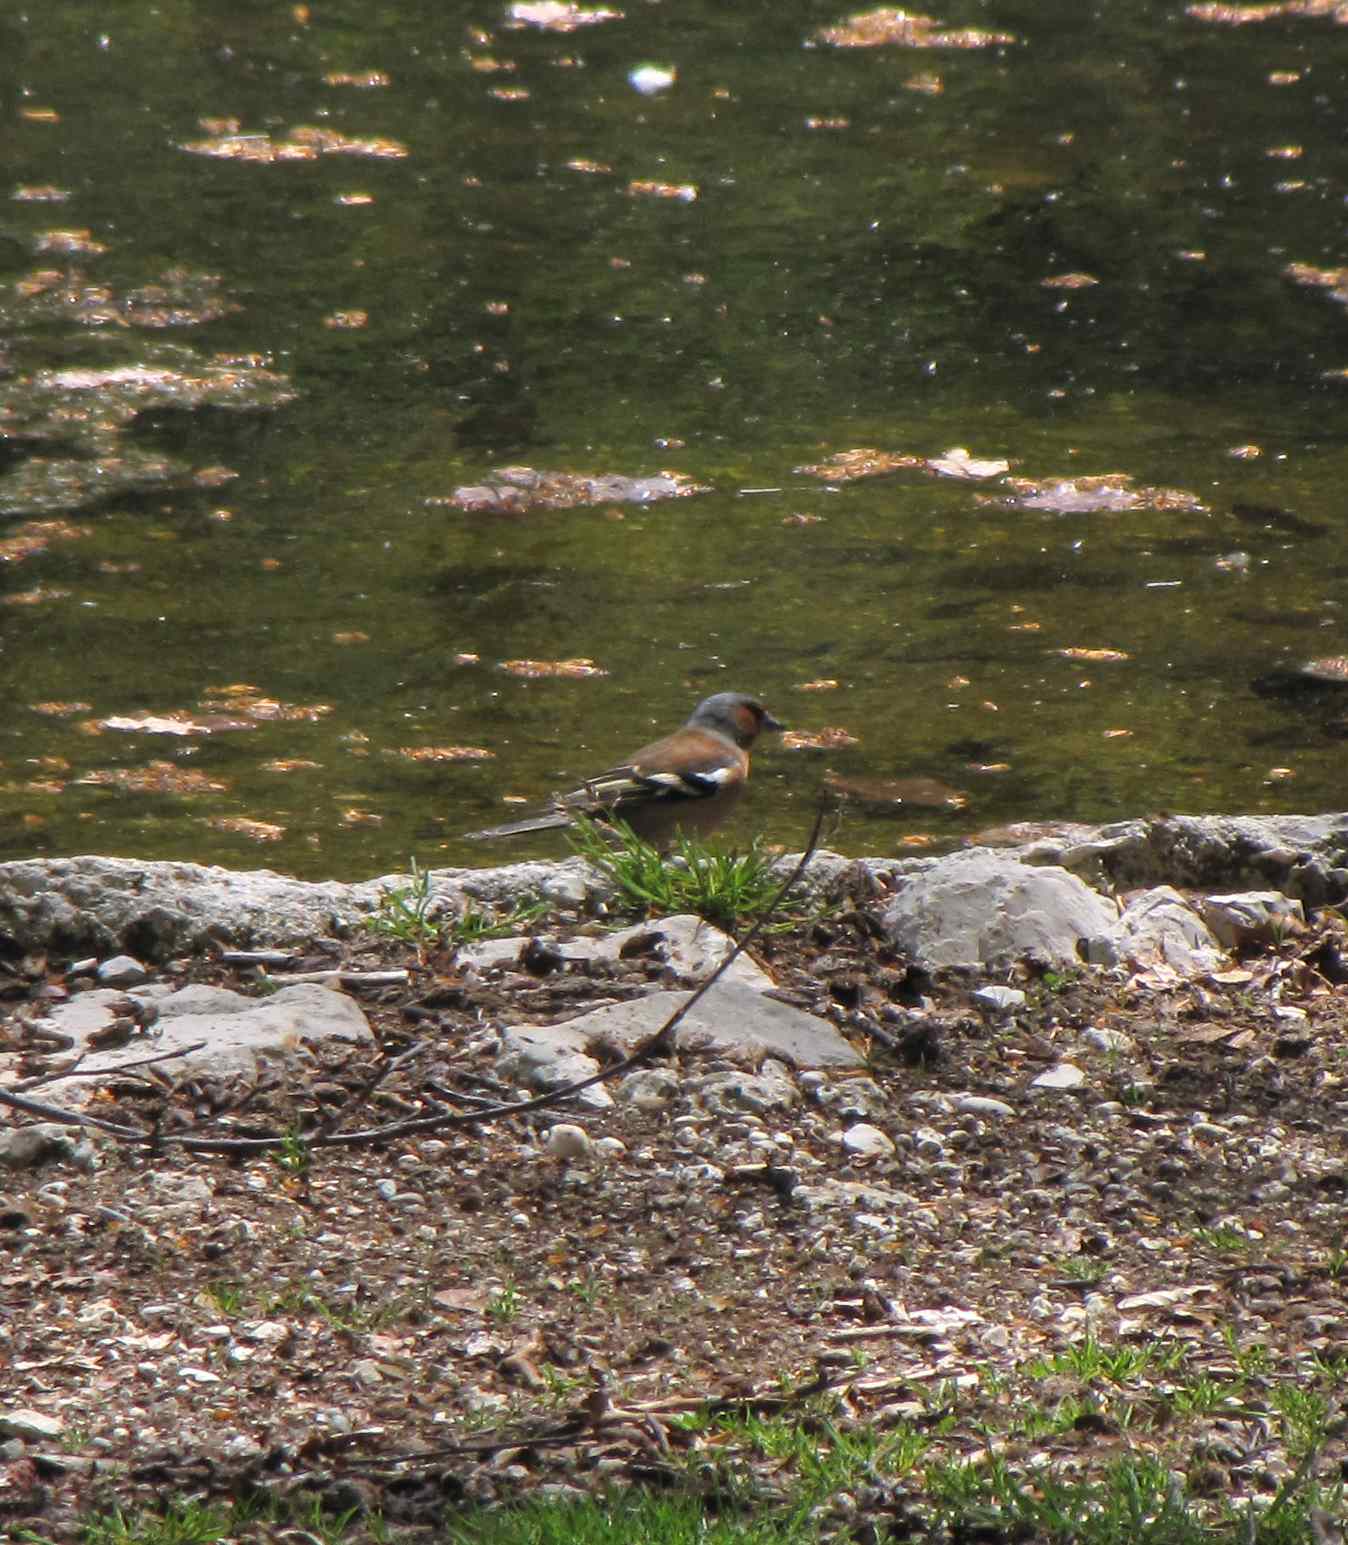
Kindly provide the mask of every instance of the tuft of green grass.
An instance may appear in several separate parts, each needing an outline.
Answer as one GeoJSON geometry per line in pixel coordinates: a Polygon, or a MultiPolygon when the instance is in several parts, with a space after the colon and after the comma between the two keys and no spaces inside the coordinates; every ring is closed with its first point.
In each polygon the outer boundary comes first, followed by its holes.
{"type": "Polygon", "coordinates": [[[1226,1325],[1222,1329],[1222,1337],[1241,1375],[1248,1379],[1268,1374],[1273,1368],[1274,1360],[1266,1344],[1262,1342],[1253,1342],[1241,1347],[1234,1326],[1226,1325]]]}
{"type": "Polygon", "coordinates": [[[443,939],[458,946],[508,935],[530,925],[548,909],[543,901],[523,902],[507,911],[498,912],[467,902],[460,913],[451,916],[432,889],[430,872],[421,868],[414,857],[409,860],[410,884],[382,892],[377,910],[366,922],[370,930],[381,937],[422,949],[443,939]]]}
{"type": "Polygon", "coordinates": [[[476,908],[470,901],[447,929],[450,942],[459,945],[508,936],[530,925],[547,911],[546,902],[537,901],[521,903],[505,913],[476,908]]]}
{"type": "Polygon", "coordinates": [[[286,1133],[277,1148],[268,1151],[268,1156],[273,1164],[289,1174],[300,1176],[307,1174],[312,1162],[312,1151],[309,1145],[299,1133],[293,1130],[286,1133]]]}
{"type": "Polygon", "coordinates": [[[204,1505],[190,1501],[176,1501],[168,1505],[162,1513],[139,1511],[128,1513],[119,1508],[92,1518],[84,1525],[84,1545],[209,1545],[227,1538],[239,1522],[233,1509],[215,1505],[204,1505]]]}
{"type": "MultiPolygon", "coordinates": [[[[669,855],[665,855],[618,820],[603,825],[584,819],[577,821],[567,836],[573,852],[610,879],[627,908],[659,915],[693,913],[714,924],[727,927],[743,921],[752,921],[772,910],[783,881],[773,868],[773,859],[757,838],[743,854],[682,836],[677,838],[669,855]]],[[[801,915],[801,904],[787,898],[778,909],[784,917],[801,915]]]]}
{"type": "Polygon", "coordinates": [[[1182,1345],[1156,1342],[1135,1346],[1116,1345],[1108,1346],[1089,1335],[1063,1351],[1031,1360],[1024,1370],[1033,1377],[1072,1376],[1088,1383],[1100,1379],[1119,1384],[1136,1377],[1149,1369],[1174,1370],[1183,1362],[1185,1354],[1182,1345]]]}
{"type": "Polygon", "coordinates": [[[498,1326],[504,1326],[513,1323],[519,1316],[521,1305],[519,1292],[515,1282],[508,1281],[500,1289],[495,1291],[489,1296],[485,1308],[486,1315],[498,1326]]]}
{"type": "Polygon", "coordinates": [[[368,919],[367,927],[381,937],[416,946],[432,943],[439,937],[440,924],[432,915],[437,899],[432,892],[429,872],[420,868],[414,856],[409,861],[410,884],[382,892],[376,912],[368,919]]]}
{"type": "Polygon", "coordinates": [[[237,1317],[243,1314],[246,1308],[246,1297],[242,1285],[236,1282],[217,1280],[206,1283],[201,1290],[202,1296],[210,1301],[219,1313],[231,1318],[237,1317]]]}
{"type": "Polygon", "coordinates": [[[449,1545],[812,1545],[820,1538],[816,1528],[769,1517],[753,1517],[735,1510],[710,1512],[702,1499],[686,1491],[668,1494],[637,1491],[612,1494],[606,1497],[533,1502],[485,1513],[471,1520],[453,1520],[439,1537],[449,1545]]]}
{"type": "Polygon", "coordinates": [[[1255,1242],[1244,1230],[1234,1226],[1222,1224],[1211,1227],[1196,1227],[1191,1234],[1195,1242],[1217,1253],[1238,1254],[1248,1253],[1255,1242]]]}
{"type": "Polygon", "coordinates": [[[1099,1283],[1107,1273],[1108,1269],[1106,1262],[1095,1256],[1078,1254],[1061,1260],[1057,1263],[1057,1268],[1064,1279],[1089,1285],[1099,1283]]]}

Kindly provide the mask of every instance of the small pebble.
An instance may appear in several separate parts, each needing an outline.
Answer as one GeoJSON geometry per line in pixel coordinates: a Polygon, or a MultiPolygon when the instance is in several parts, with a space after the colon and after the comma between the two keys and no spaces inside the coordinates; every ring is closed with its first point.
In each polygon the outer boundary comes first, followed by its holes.
{"type": "Polygon", "coordinates": [[[26,1408],[16,1408],[8,1410],[0,1410],[0,1436],[28,1441],[52,1441],[60,1438],[64,1430],[61,1421],[53,1416],[26,1408]]]}
{"type": "Polygon", "coordinates": [[[1085,1081],[1085,1075],[1082,1069],[1071,1063],[1061,1063],[1041,1074],[1032,1081],[1031,1087],[1052,1090],[1062,1090],[1080,1087],[1085,1081]]]}
{"type": "Polygon", "coordinates": [[[959,1113],[1004,1118],[1014,1115],[1014,1108],[1008,1104],[994,1098],[967,1094],[956,1097],[955,1108],[959,1113]]]}
{"type": "Polygon", "coordinates": [[[393,1200],[397,1193],[398,1188],[395,1182],[389,1179],[381,1179],[374,1184],[376,1192],[382,1200],[387,1202],[393,1200]]]}
{"type": "Polygon", "coordinates": [[[896,1145],[886,1134],[876,1127],[867,1123],[857,1123],[843,1132],[841,1140],[844,1150],[855,1157],[878,1157],[894,1155],[896,1145]]]}
{"type": "Polygon", "coordinates": [[[106,987],[127,988],[145,983],[149,978],[149,972],[143,964],[130,955],[117,955],[98,964],[96,975],[99,982],[106,987]]]}
{"type": "Polygon", "coordinates": [[[587,1157],[592,1150],[592,1142],[587,1132],[581,1127],[573,1124],[561,1123],[550,1128],[546,1134],[545,1145],[547,1151],[552,1157],[566,1161],[587,1157]]]}
{"type": "Polygon", "coordinates": [[[1026,1002],[1026,995],[1022,990],[994,985],[978,989],[972,995],[973,1002],[980,1007],[997,1014],[1006,1014],[1024,1006],[1026,1002]]]}
{"type": "Polygon", "coordinates": [[[1135,1042],[1126,1033],[1111,1029],[1094,1027],[1088,1027],[1082,1032],[1081,1039],[1087,1044],[1102,1051],[1124,1053],[1133,1051],[1135,1042]]]}

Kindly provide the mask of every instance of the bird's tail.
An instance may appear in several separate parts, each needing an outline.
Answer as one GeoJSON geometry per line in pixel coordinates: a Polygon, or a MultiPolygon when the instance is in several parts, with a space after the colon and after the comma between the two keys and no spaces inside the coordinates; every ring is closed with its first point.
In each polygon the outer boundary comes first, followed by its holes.
{"type": "Polygon", "coordinates": [[[466,840],[488,840],[566,827],[572,824],[572,815],[557,811],[538,812],[510,823],[464,834],[466,840]]]}

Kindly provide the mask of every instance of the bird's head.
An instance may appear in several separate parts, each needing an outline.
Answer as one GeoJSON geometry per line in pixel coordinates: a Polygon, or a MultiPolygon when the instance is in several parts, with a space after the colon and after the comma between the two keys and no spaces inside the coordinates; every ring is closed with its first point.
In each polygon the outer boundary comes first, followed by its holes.
{"type": "Polygon", "coordinates": [[[748,750],[762,731],[780,731],[785,727],[771,715],[761,703],[746,694],[725,691],[707,698],[698,705],[688,722],[688,727],[713,730],[729,738],[742,749],[748,750]]]}

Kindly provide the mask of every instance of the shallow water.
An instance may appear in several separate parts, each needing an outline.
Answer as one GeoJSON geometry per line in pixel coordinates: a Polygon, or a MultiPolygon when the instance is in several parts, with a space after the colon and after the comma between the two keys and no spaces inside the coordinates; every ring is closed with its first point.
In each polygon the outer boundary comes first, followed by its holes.
{"type": "Polygon", "coordinates": [[[962,48],[805,46],[848,12],[822,6],[647,5],[568,33],[508,25],[504,7],[337,3],[289,9],[232,3],[37,7],[0,23],[0,71],[22,111],[11,125],[3,272],[7,454],[0,469],[1,630],[11,709],[0,732],[0,857],[99,851],[341,875],[562,850],[556,837],[487,851],[457,837],[610,762],[725,687],[754,691],[797,728],[847,730],[856,744],[763,752],[736,832],[799,844],[825,780],[935,779],[964,801],[847,804],[830,841],[845,852],[883,852],[1012,820],[1103,819],[1151,811],[1341,809],[1345,694],[1261,695],[1251,685],[1277,667],[1344,653],[1345,313],[1331,271],[1344,263],[1348,28],[1296,16],[1231,27],[1170,5],[987,4],[940,11],[942,23],[1015,35],[1015,44],[962,48]],[[136,366],[183,371],[221,356],[284,376],[295,400],[254,408],[150,404],[128,425],[87,392],[36,440],[18,436],[39,371],[136,366]],[[860,446],[933,459],[956,445],[1038,480],[1126,474],[1138,488],[1184,491],[1198,505],[1066,513],[1006,503],[1002,477],[965,481],[914,468],[844,484],[795,470],[860,446]],[[456,509],[449,497],[508,464],[585,474],[685,473],[714,491],[691,499],[502,515],[456,509]],[[311,159],[218,159],[193,150],[227,129],[311,159]],[[135,714],[216,716],[213,733],[187,736],[103,728],[135,714]],[[501,661],[581,659],[607,673],[572,680],[517,678],[501,661]],[[627,78],[644,61],[678,71],[668,91],[642,96],[627,78]],[[45,232],[74,230],[105,252],[39,251],[45,232]],[[416,761],[427,748],[479,750],[491,758],[416,761]],[[158,482],[122,476],[139,456],[167,469],[158,482]],[[348,137],[325,154],[297,125],[348,137]],[[45,477],[53,458],[85,468],[71,480],[45,477]],[[692,200],[631,186],[695,187],[692,200]]]}

